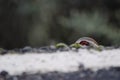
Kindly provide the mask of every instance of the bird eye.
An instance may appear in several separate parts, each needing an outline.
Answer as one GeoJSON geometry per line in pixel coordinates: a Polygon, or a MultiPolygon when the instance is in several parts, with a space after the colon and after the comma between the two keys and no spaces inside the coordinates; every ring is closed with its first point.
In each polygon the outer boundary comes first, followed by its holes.
{"type": "Polygon", "coordinates": [[[89,42],[85,41],[82,41],[78,44],[89,46],[89,42]]]}

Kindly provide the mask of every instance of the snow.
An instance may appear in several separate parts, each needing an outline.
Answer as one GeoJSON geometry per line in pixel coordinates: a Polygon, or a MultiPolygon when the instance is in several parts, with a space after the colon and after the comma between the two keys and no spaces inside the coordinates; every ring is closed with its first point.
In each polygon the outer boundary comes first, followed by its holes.
{"type": "Polygon", "coordinates": [[[4,70],[9,72],[11,75],[20,74],[24,72],[33,73],[39,72],[44,73],[50,72],[53,71],[66,72],[70,72],[77,71],[79,68],[80,64],[84,64],[85,68],[90,68],[94,70],[101,69],[101,68],[116,67],[120,66],[120,49],[105,50],[100,52],[98,51],[93,50],[79,49],[79,51],[77,52],[72,51],[60,52],[60,51],[53,53],[47,54],[49,53],[44,53],[40,54],[36,53],[16,54],[12,54],[0,55],[0,72],[4,70]]]}

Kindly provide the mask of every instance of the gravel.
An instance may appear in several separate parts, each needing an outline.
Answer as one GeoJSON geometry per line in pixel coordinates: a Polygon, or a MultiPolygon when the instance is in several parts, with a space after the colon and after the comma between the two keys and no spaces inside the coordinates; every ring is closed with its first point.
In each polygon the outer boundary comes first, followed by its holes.
{"type": "Polygon", "coordinates": [[[6,80],[120,80],[120,67],[112,67],[108,69],[101,69],[97,71],[93,71],[90,69],[86,69],[83,67],[81,68],[80,66],[80,69],[78,71],[66,73],[57,72],[53,72],[45,73],[46,74],[40,73],[30,74],[24,73],[20,75],[12,75],[12,76],[10,75],[6,72],[5,71],[0,73],[1,78],[0,80],[3,80],[1,79],[6,80]]]}
{"type": "Polygon", "coordinates": [[[98,51],[91,49],[90,50],[84,49],[74,49],[70,50],[67,48],[61,48],[57,49],[53,46],[42,47],[38,48],[32,48],[28,46],[27,47],[19,49],[7,50],[2,49],[2,51],[0,51],[0,80],[120,80],[120,50],[119,48],[115,49],[112,47],[106,48],[102,51],[98,51]]]}

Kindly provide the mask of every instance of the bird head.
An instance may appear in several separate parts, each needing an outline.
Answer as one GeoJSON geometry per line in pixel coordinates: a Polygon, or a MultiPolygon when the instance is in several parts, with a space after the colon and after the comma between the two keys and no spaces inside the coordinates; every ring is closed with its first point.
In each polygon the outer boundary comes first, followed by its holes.
{"type": "Polygon", "coordinates": [[[80,44],[82,48],[92,48],[90,47],[95,48],[99,47],[98,43],[92,38],[88,37],[81,37],[83,38],[79,38],[75,43],[80,44]]]}

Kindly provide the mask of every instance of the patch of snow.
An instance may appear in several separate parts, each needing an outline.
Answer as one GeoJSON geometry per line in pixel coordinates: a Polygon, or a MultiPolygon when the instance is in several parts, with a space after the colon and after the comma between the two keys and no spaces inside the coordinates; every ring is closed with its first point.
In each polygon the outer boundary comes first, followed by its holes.
{"type": "Polygon", "coordinates": [[[93,50],[79,49],[79,51],[77,52],[72,51],[60,52],[59,51],[55,53],[50,54],[46,53],[38,54],[39,53],[34,53],[18,54],[14,54],[0,55],[0,72],[4,70],[9,72],[12,75],[16,74],[20,74],[24,72],[28,72],[32,73],[37,72],[42,72],[44,73],[54,71],[64,72],[68,72],[77,71],[79,69],[79,65],[82,64],[86,67],[84,68],[98,69],[112,67],[120,67],[120,49],[106,50],[100,52],[98,51],[93,50]]]}

